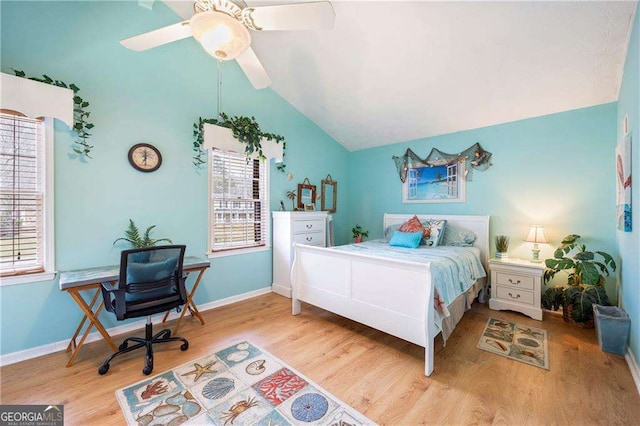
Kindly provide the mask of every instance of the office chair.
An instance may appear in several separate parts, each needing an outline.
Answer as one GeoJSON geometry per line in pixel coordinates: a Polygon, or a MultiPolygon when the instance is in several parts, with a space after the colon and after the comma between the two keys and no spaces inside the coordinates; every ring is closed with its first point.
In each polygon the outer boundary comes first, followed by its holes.
{"type": "Polygon", "coordinates": [[[105,309],[115,314],[118,320],[147,316],[145,337],[129,337],[119,347],[119,351],[109,356],[98,370],[100,375],[106,374],[109,369],[109,364],[113,358],[140,348],[146,347],[146,363],[142,373],[149,375],[153,370],[153,344],[177,341],[183,342],[180,348],[183,352],[189,348],[188,340],[180,337],[171,337],[170,329],[164,329],[153,336],[151,314],[164,312],[184,305],[187,299],[185,287],[186,278],[183,274],[183,262],[186,245],[167,245],[126,250],[121,253],[119,281],[115,282],[102,283],[102,292],[105,309]],[[129,347],[130,342],[136,343],[129,347]]]}

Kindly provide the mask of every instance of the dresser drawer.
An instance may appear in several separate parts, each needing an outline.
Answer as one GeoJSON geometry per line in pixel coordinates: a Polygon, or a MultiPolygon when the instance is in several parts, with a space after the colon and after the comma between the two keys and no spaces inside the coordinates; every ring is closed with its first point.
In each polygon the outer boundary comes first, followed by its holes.
{"type": "Polygon", "coordinates": [[[530,305],[534,305],[534,295],[532,291],[521,290],[513,287],[505,287],[497,285],[496,290],[497,298],[507,301],[520,303],[530,305]]]}
{"type": "Polygon", "coordinates": [[[511,286],[524,289],[533,290],[534,288],[534,277],[528,276],[518,275],[500,272],[496,272],[496,284],[500,285],[504,285],[511,286]]]}
{"type": "Polygon", "coordinates": [[[293,241],[296,243],[311,245],[319,245],[324,246],[324,237],[323,233],[319,232],[312,232],[308,233],[302,234],[297,234],[293,236],[293,241]]]}
{"type": "Polygon", "coordinates": [[[325,220],[301,220],[299,221],[293,221],[293,233],[296,234],[310,232],[320,232],[324,230],[325,226],[325,220]]]}

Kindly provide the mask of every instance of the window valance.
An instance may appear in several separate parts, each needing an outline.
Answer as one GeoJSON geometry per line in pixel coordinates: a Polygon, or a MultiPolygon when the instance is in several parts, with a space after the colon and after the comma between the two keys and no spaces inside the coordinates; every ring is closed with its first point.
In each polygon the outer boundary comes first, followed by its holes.
{"type": "MultiPolygon", "coordinates": [[[[245,145],[234,137],[232,131],[228,128],[210,124],[204,124],[204,137],[203,148],[217,148],[226,151],[241,153],[245,153],[245,145]]],[[[276,163],[283,162],[283,149],[282,145],[275,142],[262,139],[261,143],[264,156],[268,159],[274,158],[276,163]]],[[[257,152],[252,156],[257,159],[257,152]]]]}
{"type": "Polygon", "coordinates": [[[56,118],[66,123],[69,128],[73,127],[73,112],[74,107],[73,98],[74,95],[72,90],[63,88],[8,74],[0,73],[0,85],[1,89],[0,102],[1,108],[19,112],[31,118],[48,117],[56,118]]]}

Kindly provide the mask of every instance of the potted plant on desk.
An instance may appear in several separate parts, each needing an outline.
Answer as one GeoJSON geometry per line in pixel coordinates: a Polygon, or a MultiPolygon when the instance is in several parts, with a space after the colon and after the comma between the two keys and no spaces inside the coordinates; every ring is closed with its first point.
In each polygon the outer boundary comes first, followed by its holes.
{"type": "Polygon", "coordinates": [[[134,220],[129,219],[129,225],[125,232],[125,237],[120,237],[113,242],[113,245],[122,240],[130,243],[135,248],[140,248],[154,246],[161,242],[165,242],[169,244],[174,244],[169,238],[152,239],[150,236],[152,231],[157,225],[153,225],[147,228],[142,236],[141,236],[138,228],[133,221],[134,220]]]}
{"type": "Polygon", "coordinates": [[[567,286],[556,285],[547,289],[542,297],[542,304],[545,309],[557,311],[562,305],[564,321],[585,328],[594,328],[593,311],[592,305],[595,303],[599,305],[610,305],[604,286],[605,278],[602,274],[609,276],[610,271],[616,271],[616,265],[611,255],[601,251],[588,251],[585,245],[577,242],[580,236],[572,233],[563,239],[559,248],[555,250],[554,257],[545,261],[544,283],[551,280],[558,272],[563,271],[568,273],[567,286]],[[601,259],[596,261],[596,255],[601,259]]]}

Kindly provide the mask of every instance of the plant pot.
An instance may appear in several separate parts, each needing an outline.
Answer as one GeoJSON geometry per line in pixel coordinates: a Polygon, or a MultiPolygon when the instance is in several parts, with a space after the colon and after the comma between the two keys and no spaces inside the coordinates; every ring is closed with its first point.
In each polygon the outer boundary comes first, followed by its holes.
{"type": "Polygon", "coordinates": [[[593,318],[585,322],[577,322],[573,319],[572,315],[573,309],[573,304],[563,305],[563,320],[568,323],[580,328],[587,329],[591,329],[595,328],[595,324],[593,318]]]}
{"type": "Polygon", "coordinates": [[[355,237],[355,243],[361,243],[362,241],[362,236],[357,236],[359,237],[355,237]]]}
{"type": "Polygon", "coordinates": [[[496,258],[501,259],[507,259],[508,257],[508,253],[506,252],[496,252],[496,258]]]}

